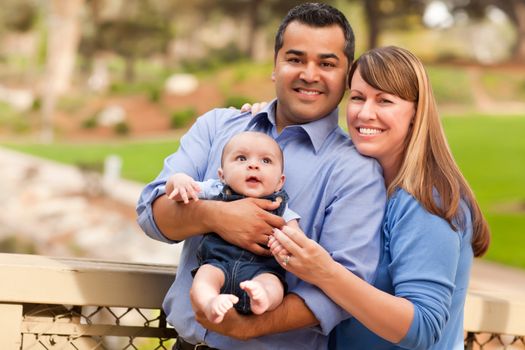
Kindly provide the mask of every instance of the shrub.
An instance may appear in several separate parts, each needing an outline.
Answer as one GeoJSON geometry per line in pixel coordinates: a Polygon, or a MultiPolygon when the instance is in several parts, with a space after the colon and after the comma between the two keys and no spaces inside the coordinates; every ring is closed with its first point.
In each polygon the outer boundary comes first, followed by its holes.
{"type": "Polygon", "coordinates": [[[159,101],[161,96],[161,91],[159,87],[157,86],[149,86],[147,91],[148,93],[148,97],[150,101],[150,102],[155,103],[159,101]]]}
{"type": "Polygon", "coordinates": [[[171,114],[170,124],[172,128],[181,128],[187,126],[197,115],[196,109],[193,107],[188,107],[175,111],[171,114]]]}
{"type": "Polygon", "coordinates": [[[125,135],[129,134],[130,130],[130,128],[128,124],[126,122],[122,121],[114,125],[114,132],[118,135],[125,135]]]}
{"type": "Polygon", "coordinates": [[[82,122],[82,127],[86,129],[92,129],[96,127],[97,125],[97,120],[96,116],[92,116],[82,122]]]}
{"type": "Polygon", "coordinates": [[[34,243],[30,240],[26,238],[20,237],[15,234],[4,238],[0,242],[0,252],[12,253],[33,254],[37,254],[37,248],[34,243]]]}
{"type": "Polygon", "coordinates": [[[229,107],[234,107],[240,109],[243,104],[248,103],[253,103],[253,100],[245,96],[229,96],[231,97],[227,97],[224,103],[224,107],[228,108],[229,107]]]}

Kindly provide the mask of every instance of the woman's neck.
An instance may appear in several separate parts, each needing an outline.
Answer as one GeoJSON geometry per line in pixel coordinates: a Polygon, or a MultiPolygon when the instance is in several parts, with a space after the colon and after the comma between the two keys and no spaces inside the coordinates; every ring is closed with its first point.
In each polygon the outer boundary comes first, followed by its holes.
{"type": "Polygon", "coordinates": [[[395,158],[393,157],[388,157],[385,159],[378,159],[379,162],[383,170],[383,175],[385,183],[385,187],[388,188],[393,181],[397,175],[399,171],[401,163],[399,157],[395,158]]]}

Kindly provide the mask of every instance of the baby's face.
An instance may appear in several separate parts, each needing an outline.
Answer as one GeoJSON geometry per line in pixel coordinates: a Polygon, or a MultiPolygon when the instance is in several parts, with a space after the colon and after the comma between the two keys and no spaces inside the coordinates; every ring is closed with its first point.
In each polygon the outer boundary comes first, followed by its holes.
{"type": "Polygon", "coordinates": [[[258,135],[254,133],[244,133],[234,137],[228,144],[223,155],[222,167],[219,171],[219,175],[222,181],[230,186],[235,192],[248,197],[260,197],[268,195],[281,189],[284,183],[284,176],[282,173],[282,159],[281,152],[278,145],[272,140],[262,135],[258,135]]]}

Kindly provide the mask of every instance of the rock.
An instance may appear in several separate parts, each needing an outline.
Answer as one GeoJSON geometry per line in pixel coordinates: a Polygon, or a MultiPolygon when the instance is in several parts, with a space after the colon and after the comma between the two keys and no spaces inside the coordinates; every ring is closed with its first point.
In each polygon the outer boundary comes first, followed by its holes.
{"type": "Polygon", "coordinates": [[[111,105],[106,107],[101,111],[97,117],[97,121],[98,125],[110,127],[116,125],[125,121],[126,119],[126,112],[122,106],[116,105],[111,105]]]}
{"type": "Polygon", "coordinates": [[[134,212],[134,206],[143,185],[117,179],[112,179],[114,193],[110,192],[105,196],[93,198],[86,193],[84,176],[76,168],[0,148],[0,191],[0,243],[11,240],[23,242],[30,242],[37,254],[56,256],[78,256],[108,260],[128,262],[177,264],[182,245],[171,245],[155,241],[147,237],[136,223],[134,212]]]}
{"type": "Polygon", "coordinates": [[[167,80],[165,84],[165,88],[166,92],[171,94],[178,95],[182,96],[190,94],[196,90],[198,86],[198,82],[197,78],[193,75],[189,74],[177,74],[170,76],[167,80]]]}
{"type": "Polygon", "coordinates": [[[14,109],[20,112],[27,111],[31,109],[34,103],[35,99],[35,95],[31,90],[27,89],[14,89],[5,87],[0,85],[0,101],[7,103],[9,105],[14,109]]]}

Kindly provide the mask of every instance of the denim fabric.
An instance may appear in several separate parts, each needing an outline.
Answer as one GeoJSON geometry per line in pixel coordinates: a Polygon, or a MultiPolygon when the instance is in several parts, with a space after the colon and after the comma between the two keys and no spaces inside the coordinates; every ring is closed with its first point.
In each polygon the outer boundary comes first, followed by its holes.
{"type": "MultiPolygon", "coordinates": [[[[260,256],[228,243],[215,233],[209,233],[204,236],[198,247],[197,256],[199,267],[205,264],[209,264],[222,270],[225,276],[225,282],[220,292],[223,294],[233,294],[239,297],[239,302],[233,306],[241,313],[246,314],[251,314],[250,304],[250,300],[247,293],[239,287],[240,282],[251,279],[263,273],[271,273],[278,277],[283,285],[286,293],[285,270],[278,264],[274,257],[260,256]]],[[[274,201],[279,197],[282,199],[280,206],[270,213],[281,216],[286,208],[288,200],[288,196],[284,189],[262,198],[274,201]]],[[[214,199],[224,201],[232,201],[246,198],[242,195],[239,195],[232,191],[230,187],[225,186],[220,194],[214,199]]],[[[198,269],[198,267],[192,271],[193,277],[198,269]]]]}

